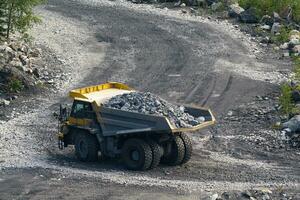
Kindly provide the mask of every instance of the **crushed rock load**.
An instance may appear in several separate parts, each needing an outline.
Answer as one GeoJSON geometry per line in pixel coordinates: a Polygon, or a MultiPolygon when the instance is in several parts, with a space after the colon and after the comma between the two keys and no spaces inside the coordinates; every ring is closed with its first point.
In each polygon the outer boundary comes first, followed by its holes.
{"type": "Polygon", "coordinates": [[[155,115],[164,116],[168,118],[172,124],[179,128],[188,128],[202,123],[206,120],[203,116],[196,118],[185,112],[185,107],[172,104],[149,92],[146,93],[138,92],[125,93],[127,94],[118,95],[110,99],[104,103],[104,106],[110,108],[146,114],[151,114],[155,115]]]}

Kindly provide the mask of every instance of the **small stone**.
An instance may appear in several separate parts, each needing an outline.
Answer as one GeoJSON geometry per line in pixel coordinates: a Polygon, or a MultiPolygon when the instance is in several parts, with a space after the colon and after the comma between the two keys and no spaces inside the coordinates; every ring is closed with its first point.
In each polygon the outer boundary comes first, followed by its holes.
{"type": "Polygon", "coordinates": [[[270,200],[270,196],[268,194],[264,194],[262,197],[262,200],[270,200]]]}
{"type": "Polygon", "coordinates": [[[242,7],[239,6],[239,4],[233,4],[229,6],[229,10],[228,13],[229,17],[235,18],[239,17],[241,13],[245,11],[242,7]]]}
{"type": "Polygon", "coordinates": [[[260,42],[264,44],[267,44],[271,42],[269,37],[265,36],[267,37],[264,37],[263,40],[262,38],[260,42]]]}
{"type": "Polygon", "coordinates": [[[3,99],[2,101],[1,99],[1,104],[4,106],[9,106],[10,105],[10,101],[3,99]]]}
{"type": "Polygon", "coordinates": [[[179,6],[182,7],[186,7],[186,5],[187,4],[183,3],[179,6]]]}
{"type": "Polygon", "coordinates": [[[260,191],[266,194],[272,194],[272,191],[266,188],[265,188],[260,191]]]}
{"type": "Polygon", "coordinates": [[[247,190],[243,192],[242,191],[242,196],[249,198],[252,196],[251,192],[247,190]]]}
{"type": "Polygon", "coordinates": [[[221,2],[215,2],[217,3],[213,3],[211,6],[211,10],[213,11],[217,11],[219,10],[223,7],[223,3],[221,2]]]}
{"type": "Polygon", "coordinates": [[[174,7],[179,7],[181,4],[181,0],[177,1],[179,2],[175,2],[174,7]]]}
{"type": "Polygon", "coordinates": [[[206,121],[205,118],[206,117],[198,117],[196,120],[200,123],[202,123],[206,121]]]}
{"type": "Polygon", "coordinates": [[[23,69],[23,65],[20,61],[16,60],[14,60],[10,62],[10,65],[13,67],[15,67],[23,71],[26,71],[24,67],[23,69]]]}
{"type": "Polygon", "coordinates": [[[283,57],[289,57],[290,55],[291,54],[287,51],[286,50],[283,54],[283,57]]]}
{"type": "Polygon", "coordinates": [[[277,23],[282,21],[282,19],[278,13],[277,12],[273,12],[274,23],[275,21],[277,23]]]}
{"type": "Polygon", "coordinates": [[[233,111],[229,111],[227,114],[228,116],[232,116],[233,115],[233,111]]]}
{"type": "Polygon", "coordinates": [[[300,45],[298,45],[294,46],[294,48],[292,50],[293,53],[300,53],[300,45]]]}
{"type": "Polygon", "coordinates": [[[263,24],[269,25],[271,28],[272,26],[274,22],[274,21],[271,16],[267,15],[264,15],[261,20],[260,23],[263,24]]]}
{"type": "Polygon", "coordinates": [[[276,22],[276,23],[273,24],[271,31],[272,34],[275,34],[280,32],[281,26],[280,24],[276,22]]]}
{"type": "Polygon", "coordinates": [[[289,45],[288,43],[283,43],[285,44],[280,45],[280,49],[284,50],[288,49],[289,45]]]}
{"type": "Polygon", "coordinates": [[[246,10],[242,12],[241,11],[239,18],[241,22],[248,23],[257,23],[258,21],[258,19],[256,15],[256,10],[254,8],[250,8],[246,10]]]}
{"type": "Polygon", "coordinates": [[[268,25],[263,25],[259,27],[262,29],[265,30],[270,30],[272,28],[268,25]]]}
{"type": "Polygon", "coordinates": [[[210,200],[217,200],[219,196],[218,196],[217,192],[216,194],[213,194],[210,198],[210,200]]]}
{"type": "Polygon", "coordinates": [[[280,49],[280,47],[276,46],[275,45],[274,50],[279,51],[280,49]]]}

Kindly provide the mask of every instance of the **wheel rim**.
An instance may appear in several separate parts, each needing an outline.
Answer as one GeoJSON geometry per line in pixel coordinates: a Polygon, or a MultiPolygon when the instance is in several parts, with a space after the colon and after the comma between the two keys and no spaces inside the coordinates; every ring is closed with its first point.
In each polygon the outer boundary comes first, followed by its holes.
{"type": "Polygon", "coordinates": [[[79,146],[79,151],[82,157],[86,157],[87,155],[88,150],[87,145],[84,141],[80,141],[79,146]]]}
{"type": "Polygon", "coordinates": [[[133,150],[131,153],[131,159],[134,161],[139,161],[140,157],[140,153],[136,150],[133,150]]]}

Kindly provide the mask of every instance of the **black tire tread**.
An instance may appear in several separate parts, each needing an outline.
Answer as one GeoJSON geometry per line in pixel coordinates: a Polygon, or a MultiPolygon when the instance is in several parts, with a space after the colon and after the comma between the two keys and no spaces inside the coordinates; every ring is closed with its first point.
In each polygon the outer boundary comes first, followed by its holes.
{"type": "Polygon", "coordinates": [[[149,145],[152,151],[152,162],[149,168],[150,169],[156,168],[159,165],[161,157],[161,151],[159,146],[158,143],[153,140],[149,139],[147,142],[149,145]]]}
{"type": "Polygon", "coordinates": [[[180,136],[180,137],[182,140],[184,144],[185,148],[185,152],[184,157],[181,163],[182,164],[186,163],[190,160],[192,156],[193,148],[192,143],[190,139],[185,133],[181,133],[180,136]]]}
{"type": "Polygon", "coordinates": [[[183,141],[180,137],[181,136],[175,135],[172,142],[172,152],[168,156],[163,158],[163,162],[169,165],[173,166],[181,164],[182,161],[184,157],[185,153],[185,147],[183,141]]]}
{"type": "Polygon", "coordinates": [[[147,170],[151,166],[152,160],[152,151],[150,146],[144,140],[136,138],[130,138],[132,139],[128,139],[123,146],[122,153],[123,155],[122,156],[123,159],[126,159],[126,157],[123,153],[124,151],[125,153],[124,149],[131,145],[134,145],[139,144],[142,149],[143,149],[144,153],[145,160],[143,164],[140,168],[136,168],[131,166],[126,165],[129,170],[147,170]]]}

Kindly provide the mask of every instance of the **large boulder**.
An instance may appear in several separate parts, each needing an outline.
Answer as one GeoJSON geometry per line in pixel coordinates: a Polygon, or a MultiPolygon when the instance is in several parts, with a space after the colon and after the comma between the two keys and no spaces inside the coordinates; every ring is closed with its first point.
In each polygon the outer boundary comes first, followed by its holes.
{"type": "Polygon", "coordinates": [[[288,121],[282,124],[282,126],[284,129],[288,129],[292,132],[300,131],[300,115],[297,115],[293,117],[288,121]]]}
{"type": "Polygon", "coordinates": [[[242,12],[241,11],[239,18],[241,22],[248,23],[258,23],[258,21],[259,21],[257,16],[256,15],[256,10],[254,8],[250,8],[246,10],[242,12]]]}
{"type": "Polygon", "coordinates": [[[228,13],[229,17],[235,18],[239,17],[241,13],[245,11],[242,7],[239,6],[239,4],[233,4],[229,6],[229,8],[228,13]]]}

